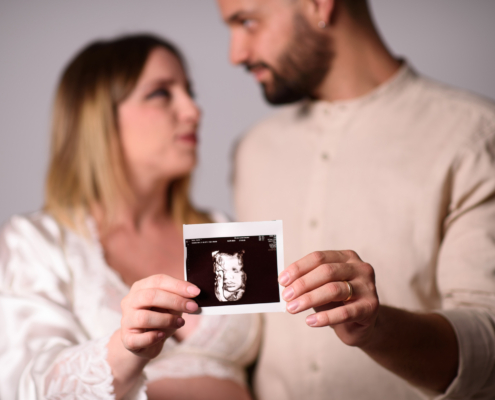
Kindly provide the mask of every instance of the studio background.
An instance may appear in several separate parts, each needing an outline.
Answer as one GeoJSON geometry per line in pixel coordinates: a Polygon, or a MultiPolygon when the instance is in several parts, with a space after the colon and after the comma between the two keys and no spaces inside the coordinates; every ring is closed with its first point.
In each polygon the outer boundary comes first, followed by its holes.
{"type": "MultiPolygon", "coordinates": [[[[258,85],[241,67],[234,68],[228,62],[228,30],[222,23],[214,0],[86,0],[82,2],[58,0],[0,0],[0,223],[5,222],[9,215],[37,210],[42,206],[44,177],[47,168],[51,106],[55,87],[62,69],[74,54],[91,40],[136,32],[153,32],[171,39],[182,49],[188,61],[197,99],[204,113],[200,132],[200,161],[193,184],[193,201],[202,208],[220,210],[234,216],[230,190],[231,154],[235,141],[256,121],[273,111],[264,103],[258,85]]],[[[370,0],[375,17],[382,33],[394,54],[406,57],[417,70],[440,81],[473,91],[495,99],[495,23],[495,0],[370,0]]]]}

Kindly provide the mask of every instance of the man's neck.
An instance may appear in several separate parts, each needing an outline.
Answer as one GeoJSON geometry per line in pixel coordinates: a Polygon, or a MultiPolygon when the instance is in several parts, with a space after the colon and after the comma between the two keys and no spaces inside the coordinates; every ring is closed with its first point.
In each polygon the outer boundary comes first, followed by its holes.
{"type": "Polygon", "coordinates": [[[335,56],[332,61],[329,72],[315,94],[317,99],[328,101],[337,101],[348,100],[360,97],[370,92],[391,78],[401,66],[401,62],[393,57],[373,27],[364,28],[352,23],[337,28],[332,43],[335,56]]]}

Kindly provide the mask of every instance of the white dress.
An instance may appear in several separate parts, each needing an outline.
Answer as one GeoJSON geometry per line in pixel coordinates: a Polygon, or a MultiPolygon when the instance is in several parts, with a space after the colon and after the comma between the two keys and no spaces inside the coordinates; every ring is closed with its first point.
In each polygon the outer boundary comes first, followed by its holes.
{"type": "MultiPolygon", "coordinates": [[[[47,213],[37,212],[28,216],[13,216],[0,233],[0,399],[113,399],[112,372],[106,360],[107,351],[106,346],[112,333],[120,327],[121,312],[120,303],[129,290],[118,274],[106,264],[92,219],[87,222],[93,237],[87,238],[61,226],[47,213]]],[[[145,375],[151,381],[166,377],[178,377],[209,376],[228,379],[245,384],[244,367],[255,359],[259,347],[261,326],[260,317],[254,314],[221,316],[203,316],[196,330],[181,343],[172,338],[166,341],[162,353],[146,366],[145,375]]],[[[145,388],[146,380],[144,375],[125,399],[146,399],[145,388]]]]}

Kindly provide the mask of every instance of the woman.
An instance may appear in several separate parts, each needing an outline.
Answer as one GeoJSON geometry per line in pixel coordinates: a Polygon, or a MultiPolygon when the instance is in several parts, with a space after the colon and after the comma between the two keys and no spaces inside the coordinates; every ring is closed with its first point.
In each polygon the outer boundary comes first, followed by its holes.
{"type": "Polygon", "coordinates": [[[249,398],[244,382],[243,367],[254,360],[259,344],[259,318],[253,315],[206,317],[187,314],[198,310],[193,299],[199,292],[198,287],[183,280],[183,249],[181,227],[183,223],[211,222],[215,218],[195,210],[188,200],[189,175],[196,164],[197,130],[201,114],[193,100],[182,57],[170,43],[150,35],[135,35],[89,45],[67,67],[59,85],[54,108],[51,159],[46,187],[46,202],[44,211],[25,216],[14,216],[5,227],[0,237],[0,359],[0,398],[44,398],[139,399],[148,397],[166,399],[249,398]],[[146,386],[143,369],[149,380],[146,386]]]}

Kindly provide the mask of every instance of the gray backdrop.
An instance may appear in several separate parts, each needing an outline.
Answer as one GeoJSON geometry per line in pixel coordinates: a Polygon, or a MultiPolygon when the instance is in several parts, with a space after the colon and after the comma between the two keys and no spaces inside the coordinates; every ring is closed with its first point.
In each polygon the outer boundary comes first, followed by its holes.
{"type": "MultiPolygon", "coordinates": [[[[55,0],[0,0],[0,224],[11,215],[39,209],[42,204],[43,184],[47,164],[50,112],[53,93],[60,71],[72,55],[90,40],[139,31],[155,32],[173,40],[182,48],[189,62],[198,100],[204,115],[201,131],[200,160],[193,186],[193,200],[201,207],[222,210],[233,215],[229,182],[232,147],[236,140],[255,122],[272,111],[263,101],[257,83],[242,69],[228,65],[228,31],[222,24],[214,0],[91,0],[77,1],[55,0]]],[[[495,98],[495,0],[371,0],[376,19],[386,40],[395,54],[404,56],[420,71],[441,81],[495,98]]]]}

